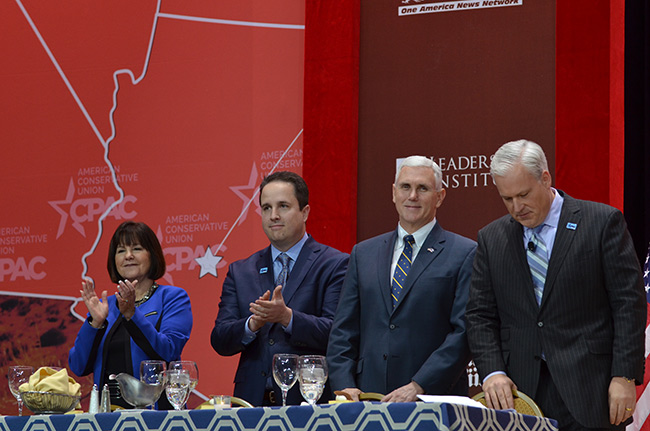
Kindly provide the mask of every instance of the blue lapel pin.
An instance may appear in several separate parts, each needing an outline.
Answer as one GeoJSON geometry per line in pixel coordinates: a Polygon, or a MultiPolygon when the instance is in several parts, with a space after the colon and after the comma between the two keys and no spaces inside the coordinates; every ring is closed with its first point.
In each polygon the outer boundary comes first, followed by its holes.
{"type": "Polygon", "coordinates": [[[576,230],[577,226],[577,224],[575,223],[568,222],[566,226],[566,228],[572,230],[576,230]]]}
{"type": "Polygon", "coordinates": [[[268,272],[268,268],[266,267],[262,267],[264,268],[260,268],[259,273],[260,274],[264,274],[268,272]]]}

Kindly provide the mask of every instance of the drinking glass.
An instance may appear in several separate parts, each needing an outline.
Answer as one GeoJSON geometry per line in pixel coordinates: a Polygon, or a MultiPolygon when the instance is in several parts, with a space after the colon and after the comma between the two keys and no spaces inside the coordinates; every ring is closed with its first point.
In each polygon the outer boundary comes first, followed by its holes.
{"type": "MultiPolygon", "coordinates": [[[[151,385],[164,385],[164,374],[163,374],[166,370],[166,362],[161,360],[143,360],[140,365],[140,380],[145,383],[151,385]]],[[[157,400],[154,400],[150,406],[153,406],[157,400]]]]}
{"type": "Polygon", "coordinates": [[[24,383],[28,382],[30,377],[34,372],[34,368],[31,366],[27,366],[17,365],[15,366],[10,366],[8,374],[8,381],[9,387],[11,392],[17,400],[18,406],[19,416],[22,416],[23,407],[23,403],[20,392],[19,387],[24,383]]]}
{"type": "Polygon", "coordinates": [[[189,372],[184,369],[170,369],[164,372],[165,380],[165,389],[167,398],[174,408],[176,410],[181,410],[185,404],[189,396],[191,389],[191,381],[189,372]]]}
{"type": "Polygon", "coordinates": [[[276,383],[282,390],[282,405],[286,406],[287,393],[295,383],[298,377],[297,371],[299,355],[291,354],[274,354],[272,366],[273,368],[273,376],[276,383]]]}
{"type": "Polygon", "coordinates": [[[169,370],[177,369],[182,370],[187,370],[190,380],[190,392],[195,389],[198,383],[199,373],[197,365],[194,361],[179,360],[170,362],[169,370]]]}
{"type": "Polygon", "coordinates": [[[323,393],[324,387],[328,377],[328,370],[325,356],[315,355],[299,356],[298,371],[298,379],[302,396],[312,406],[316,403],[323,393]]]}

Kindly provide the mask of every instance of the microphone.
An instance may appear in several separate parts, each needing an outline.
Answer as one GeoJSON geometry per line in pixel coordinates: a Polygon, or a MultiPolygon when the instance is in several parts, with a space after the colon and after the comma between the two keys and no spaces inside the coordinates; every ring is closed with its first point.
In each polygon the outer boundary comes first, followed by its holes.
{"type": "Polygon", "coordinates": [[[531,240],[530,240],[527,245],[528,250],[532,252],[534,252],[536,248],[536,244],[531,240]]]}

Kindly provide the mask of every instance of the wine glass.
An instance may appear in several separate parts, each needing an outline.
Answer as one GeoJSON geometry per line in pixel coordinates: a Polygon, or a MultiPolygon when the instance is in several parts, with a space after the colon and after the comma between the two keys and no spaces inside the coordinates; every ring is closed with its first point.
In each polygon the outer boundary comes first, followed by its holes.
{"type": "Polygon", "coordinates": [[[23,403],[19,388],[23,383],[27,383],[30,377],[34,372],[34,368],[31,366],[27,366],[18,365],[14,366],[10,366],[8,374],[8,381],[9,387],[11,392],[17,400],[18,406],[19,416],[22,416],[23,407],[23,403]]]}
{"type": "Polygon", "coordinates": [[[187,369],[170,369],[164,372],[165,388],[167,398],[174,408],[176,410],[181,410],[188,398],[191,390],[191,381],[190,374],[187,369]]]}
{"type": "Polygon", "coordinates": [[[297,372],[299,355],[291,354],[275,354],[273,358],[273,376],[276,383],[282,390],[282,405],[286,407],[286,400],[289,389],[291,389],[297,380],[298,376],[297,372]]]}
{"type": "Polygon", "coordinates": [[[172,370],[174,369],[187,370],[189,375],[190,381],[190,392],[194,390],[198,383],[199,373],[197,365],[194,361],[180,360],[170,362],[169,369],[172,370]]]}
{"type": "Polygon", "coordinates": [[[298,379],[302,396],[309,404],[313,406],[323,393],[324,387],[328,377],[328,370],[325,356],[319,355],[305,355],[299,357],[298,370],[298,379]]]}
{"type": "MultiPolygon", "coordinates": [[[[151,385],[164,385],[164,373],[167,369],[165,361],[159,360],[143,360],[140,365],[140,380],[145,383],[151,385]]],[[[158,400],[154,400],[151,406],[158,400]]]]}

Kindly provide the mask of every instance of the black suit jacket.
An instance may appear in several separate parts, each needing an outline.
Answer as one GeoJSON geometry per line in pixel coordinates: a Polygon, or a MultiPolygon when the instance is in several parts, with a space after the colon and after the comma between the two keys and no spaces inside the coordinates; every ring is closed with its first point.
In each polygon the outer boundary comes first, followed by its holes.
{"type": "Polygon", "coordinates": [[[397,307],[392,309],[390,271],[397,231],[390,232],[357,244],[353,250],[332,329],[327,353],[332,389],[339,390],[348,387],[356,387],[366,392],[388,393],[414,380],[429,394],[444,394],[467,395],[468,389],[466,366],[470,359],[466,336],[464,313],[467,301],[472,264],[476,246],[474,241],[444,230],[437,222],[420,249],[407,277],[397,307]]]}
{"type": "Polygon", "coordinates": [[[522,392],[535,397],[540,373],[541,355],[543,351],[550,372],[564,402],[575,419],[585,427],[609,428],[608,388],[612,376],[623,376],[643,381],[646,303],[639,264],[621,212],[607,205],[574,199],[560,191],[565,196],[549,265],[541,306],[537,306],[523,242],[523,227],[508,215],[499,219],[480,230],[467,311],[468,335],[471,351],[482,380],[493,371],[505,371],[522,392]]]}

